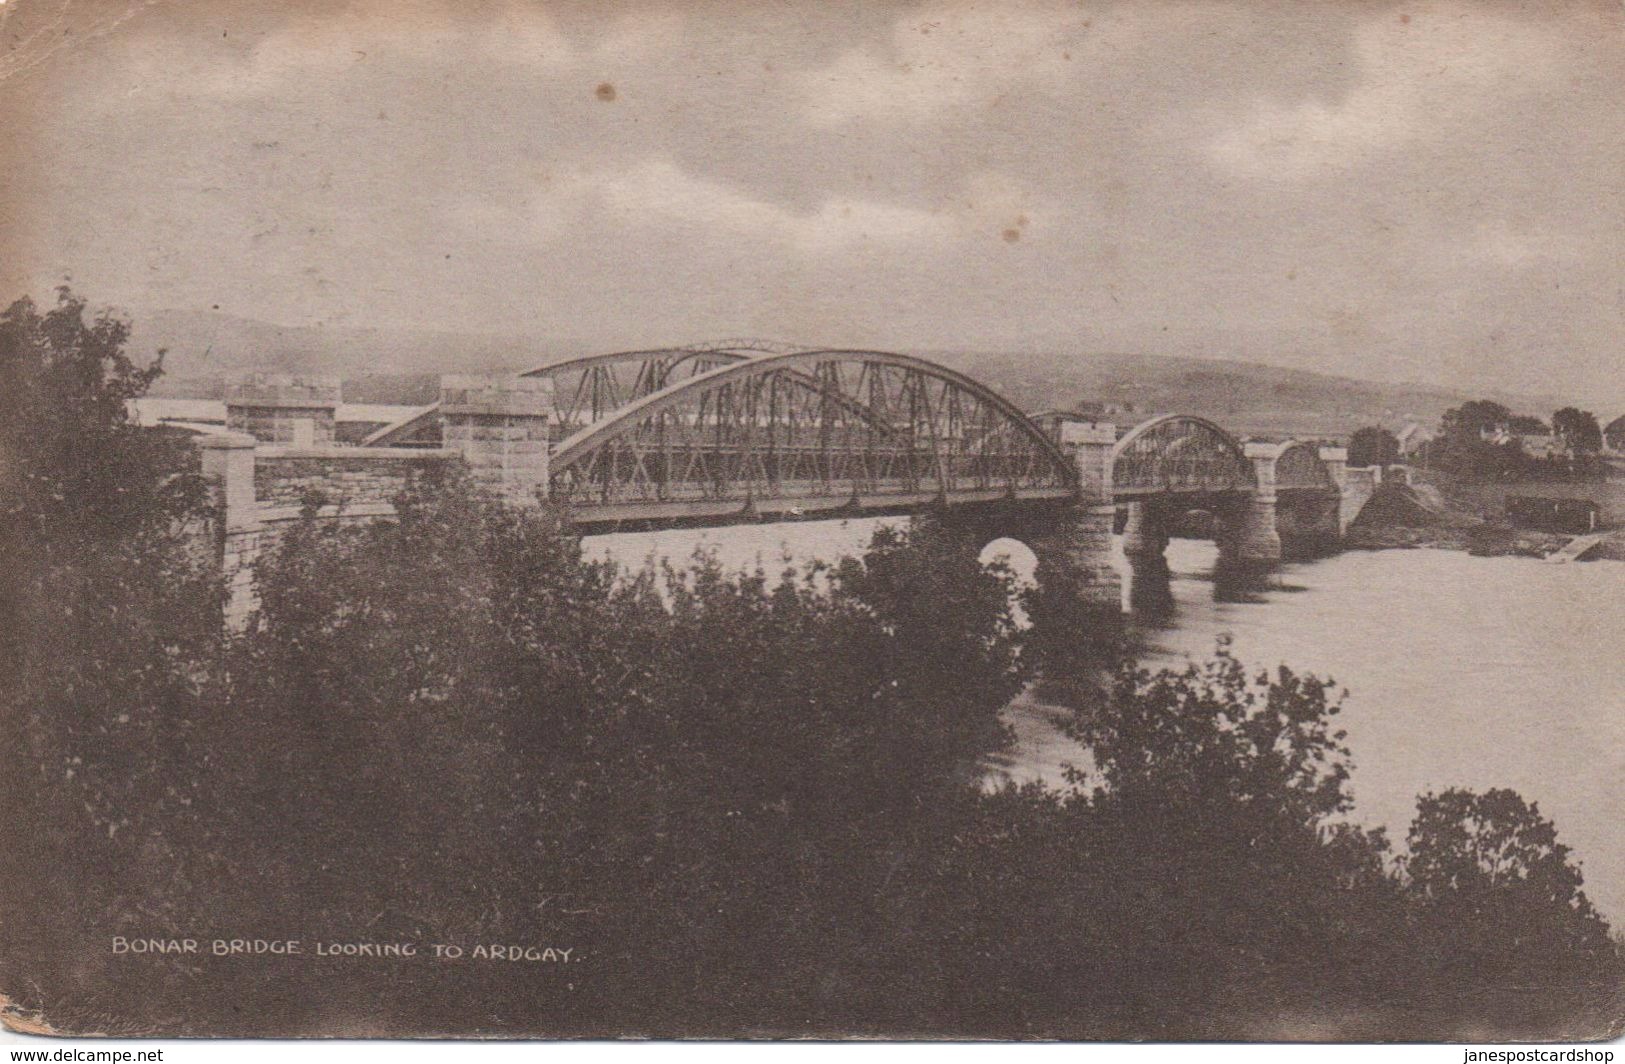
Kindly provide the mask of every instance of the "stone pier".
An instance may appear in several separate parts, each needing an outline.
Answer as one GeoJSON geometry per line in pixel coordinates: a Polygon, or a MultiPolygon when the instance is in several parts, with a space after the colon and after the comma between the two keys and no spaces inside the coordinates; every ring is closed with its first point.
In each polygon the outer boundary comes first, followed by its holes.
{"type": "Polygon", "coordinates": [[[1346,535],[1350,526],[1383,482],[1384,469],[1380,466],[1367,467],[1345,467],[1342,474],[1338,521],[1340,535],[1346,535]]]}
{"type": "Polygon", "coordinates": [[[255,437],[238,432],[198,438],[202,475],[211,490],[213,515],[211,546],[219,560],[226,587],[225,617],[230,627],[240,627],[255,607],[253,564],[261,550],[261,519],[255,489],[255,437]]]}
{"type": "Polygon", "coordinates": [[[992,541],[1006,537],[1026,544],[1038,560],[1035,578],[1042,592],[1060,596],[1090,611],[1099,610],[1115,614],[1121,611],[1121,577],[1113,561],[1112,540],[1115,511],[1110,494],[1111,454],[1116,438],[1114,425],[1074,420],[1058,426],[1058,442],[1074,461],[1080,481],[1076,498],[953,507],[944,505],[920,515],[920,521],[957,540],[963,549],[977,555],[992,541]]]}
{"type": "Polygon", "coordinates": [[[1112,560],[1112,528],[1114,511],[1111,506],[1068,500],[1058,500],[963,507],[940,507],[918,515],[917,523],[953,540],[959,549],[976,556],[991,542],[1004,538],[1017,540],[1033,551],[1037,561],[1035,579],[1042,591],[1065,595],[1088,607],[1118,612],[1121,608],[1121,578],[1112,560]]]}
{"type": "Polygon", "coordinates": [[[1141,499],[1126,503],[1123,530],[1123,550],[1130,569],[1129,601],[1135,609],[1164,610],[1171,602],[1171,572],[1165,554],[1170,538],[1171,523],[1178,515],[1169,512],[1163,501],[1155,499],[1141,499]]]}
{"type": "Polygon", "coordinates": [[[1023,539],[1039,558],[1040,580],[1048,557],[1051,571],[1075,582],[1079,595],[1089,607],[1121,609],[1121,577],[1113,560],[1113,528],[1116,514],[1112,498],[1112,457],[1117,438],[1116,426],[1110,422],[1062,421],[1058,427],[1060,447],[1071,457],[1078,472],[1079,499],[1072,509],[1048,530],[1050,538],[1039,532],[1036,543],[1023,539]]]}
{"type": "Polygon", "coordinates": [[[1168,516],[1155,501],[1142,499],[1126,503],[1126,519],[1123,531],[1123,552],[1138,571],[1141,566],[1165,568],[1164,554],[1169,541],[1168,516]]]}
{"type": "Polygon", "coordinates": [[[1282,543],[1277,524],[1276,463],[1280,453],[1279,444],[1249,442],[1244,445],[1245,455],[1252,464],[1255,480],[1254,490],[1237,504],[1226,507],[1221,517],[1222,528],[1219,539],[1221,564],[1266,567],[1279,563],[1283,556],[1282,543]]]}
{"type": "Polygon", "coordinates": [[[549,463],[548,427],[553,411],[553,381],[543,377],[521,377],[450,375],[442,378],[440,410],[443,421],[443,447],[460,455],[476,478],[494,489],[508,502],[522,506],[538,506],[548,489],[549,463]]]}
{"type": "Polygon", "coordinates": [[[341,396],[341,383],[338,377],[322,376],[262,375],[246,377],[230,383],[226,393],[226,425],[229,432],[244,434],[261,443],[304,448],[329,445],[334,442],[336,415],[341,396]]]}

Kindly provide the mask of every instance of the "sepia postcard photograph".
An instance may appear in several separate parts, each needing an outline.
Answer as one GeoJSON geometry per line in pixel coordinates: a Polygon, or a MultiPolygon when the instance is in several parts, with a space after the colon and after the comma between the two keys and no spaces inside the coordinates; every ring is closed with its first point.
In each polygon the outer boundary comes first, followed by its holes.
{"type": "Polygon", "coordinates": [[[0,0],[0,1020],[17,1041],[70,1038],[1596,1044],[1625,1034],[1625,3],[1589,0],[0,0]]]}

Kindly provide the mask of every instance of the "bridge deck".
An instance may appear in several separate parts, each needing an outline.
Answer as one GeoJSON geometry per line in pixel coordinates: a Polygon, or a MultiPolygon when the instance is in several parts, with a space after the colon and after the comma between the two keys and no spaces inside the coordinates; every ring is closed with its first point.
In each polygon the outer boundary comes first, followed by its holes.
{"type": "Polygon", "coordinates": [[[1013,490],[958,491],[945,495],[934,491],[812,495],[759,499],[728,498],[671,500],[654,502],[615,502],[604,505],[576,504],[569,507],[571,525],[587,534],[616,530],[653,529],[664,527],[706,527],[748,523],[894,515],[922,510],[936,505],[977,506],[1013,502],[1049,501],[1060,502],[1074,500],[1078,494],[1069,488],[1037,487],[1013,490]]]}

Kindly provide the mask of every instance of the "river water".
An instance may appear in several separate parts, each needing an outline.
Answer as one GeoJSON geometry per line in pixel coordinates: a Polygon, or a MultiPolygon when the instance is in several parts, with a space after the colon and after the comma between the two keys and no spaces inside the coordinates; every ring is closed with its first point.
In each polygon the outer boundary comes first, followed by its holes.
{"type": "MultiPolygon", "coordinates": [[[[1625,922],[1625,563],[1607,561],[1561,565],[1525,558],[1481,558],[1446,550],[1357,551],[1283,567],[1267,587],[1242,602],[1216,600],[1212,573],[1217,554],[1209,542],[1174,540],[1168,550],[1171,603],[1134,619],[1148,667],[1208,658],[1222,635],[1242,662],[1266,668],[1279,664],[1333,678],[1349,691],[1340,720],[1354,758],[1355,819],[1369,826],[1386,825],[1395,844],[1402,845],[1418,793],[1450,787],[1510,787],[1539,806],[1581,863],[1590,897],[1616,925],[1625,922]]],[[[635,567],[651,556],[683,561],[699,545],[732,569],[762,564],[774,572],[785,555],[802,561],[861,551],[879,520],[858,520],[591,537],[586,551],[635,567]]],[[[1052,725],[1052,711],[1023,697],[1007,711],[1019,742],[1002,769],[1011,779],[1044,779],[1060,786],[1064,764],[1080,761],[1082,752],[1052,725]]],[[[1029,579],[1034,559],[1022,545],[1000,540],[983,557],[1006,552],[1018,575],[1029,579]]]]}

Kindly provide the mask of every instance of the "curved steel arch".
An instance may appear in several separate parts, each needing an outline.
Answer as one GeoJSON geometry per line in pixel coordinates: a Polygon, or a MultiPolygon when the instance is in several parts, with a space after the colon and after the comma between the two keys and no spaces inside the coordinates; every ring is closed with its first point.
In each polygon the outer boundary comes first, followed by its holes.
{"type": "Polygon", "coordinates": [[[686,366],[691,377],[725,364],[757,357],[752,347],[720,344],[624,351],[563,358],[523,371],[519,376],[552,378],[555,384],[554,397],[553,435],[555,439],[606,418],[629,403],[667,387],[686,366]],[[629,380],[625,370],[633,369],[629,380]]]}
{"type": "Polygon", "coordinates": [[[552,498],[569,505],[604,506],[699,502],[864,499],[881,506],[885,499],[1020,495],[1054,498],[1077,492],[1076,472],[1064,452],[1007,400],[966,375],[918,357],[882,351],[819,349],[760,355],[697,374],[637,400],[560,441],[552,457],[552,498]],[[992,448],[969,446],[975,439],[988,439],[996,426],[1007,429],[1005,441],[992,448]]]}
{"type": "MultiPolygon", "coordinates": [[[[601,421],[634,401],[668,386],[686,369],[691,377],[729,363],[745,361],[762,356],[795,353],[806,349],[782,342],[744,339],[716,341],[676,347],[621,351],[555,359],[517,374],[524,377],[550,377],[555,383],[549,436],[556,441],[591,424],[601,421]]],[[[387,446],[408,438],[439,418],[441,404],[437,401],[392,424],[379,429],[362,441],[362,446],[387,446]]]]}
{"type": "Polygon", "coordinates": [[[1308,441],[1288,440],[1282,444],[1276,454],[1274,476],[1276,490],[1308,490],[1329,491],[1336,490],[1336,485],[1320,455],[1318,446],[1308,441]]]}
{"type": "Polygon", "coordinates": [[[783,342],[757,339],[727,339],[670,347],[632,350],[568,357],[551,361],[521,372],[518,376],[543,376],[571,370],[636,362],[663,361],[673,365],[690,360],[716,360],[739,361],[760,356],[801,352],[808,348],[783,342]]]}
{"type": "Polygon", "coordinates": [[[673,363],[707,356],[718,360],[739,361],[755,356],[753,352],[724,345],[691,345],[677,347],[641,349],[567,357],[546,362],[517,374],[519,376],[544,376],[576,369],[585,369],[595,366],[616,365],[628,363],[669,360],[673,363]]]}
{"type": "MultiPolygon", "coordinates": [[[[766,344],[757,340],[706,345],[625,351],[555,359],[517,374],[523,377],[555,377],[550,435],[554,440],[602,418],[632,401],[668,385],[674,373],[687,362],[699,373],[721,363],[739,361],[754,357],[752,344],[766,344]],[[631,380],[625,379],[622,369],[629,366],[637,367],[631,380]]],[[[410,436],[439,417],[440,403],[436,401],[395,423],[379,429],[362,441],[362,446],[387,446],[410,436]]]]}
{"type": "Polygon", "coordinates": [[[1115,444],[1110,455],[1111,483],[1114,494],[1196,491],[1206,492],[1251,490],[1257,481],[1243,445],[1215,422],[1195,415],[1171,414],[1153,418],[1134,427],[1115,444]]]}

